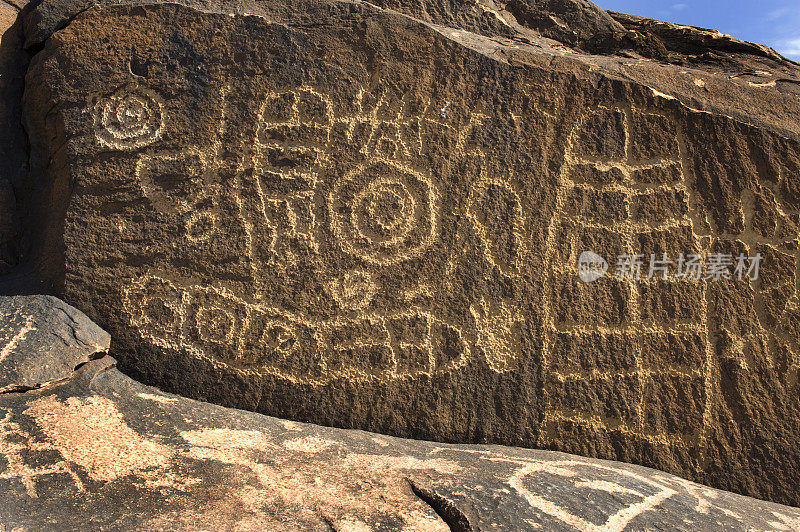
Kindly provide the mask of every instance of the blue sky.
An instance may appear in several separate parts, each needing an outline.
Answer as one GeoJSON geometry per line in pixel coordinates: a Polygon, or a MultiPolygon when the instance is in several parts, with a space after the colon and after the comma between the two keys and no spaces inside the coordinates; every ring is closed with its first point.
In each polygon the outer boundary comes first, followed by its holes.
{"type": "Polygon", "coordinates": [[[623,12],[671,22],[715,29],[740,39],[766,44],[774,48],[787,57],[800,61],[800,0],[611,0],[593,0],[603,9],[623,12]]]}

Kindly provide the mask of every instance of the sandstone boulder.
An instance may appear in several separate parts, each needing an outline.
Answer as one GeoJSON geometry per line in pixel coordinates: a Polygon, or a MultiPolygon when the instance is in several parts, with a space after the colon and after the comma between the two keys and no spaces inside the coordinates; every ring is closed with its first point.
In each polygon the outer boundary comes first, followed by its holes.
{"type": "Polygon", "coordinates": [[[800,67],[766,51],[692,29],[650,31],[637,22],[615,20],[593,7],[549,19],[579,35],[562,44],[538,22],[514,16],[539,4],[514,1],[501,10],[480,1],[455,10],[401,13],[359,1],[272,2],[250,6],[105,3],[76,12],[53,0],[31,11],[25,31],[35,53],[26,79],[25,122],[31,143],[31,235],[36,265],[63,297],[112,333],[120,368],[150,384],[208,401],[304,421],[449,442],[488,442],[545,448],[645,464],[711,485],[781,502],[799,504],[800,432],[798,262],[800,67]],[[616,258],[623,255],[659,258],[687,255],[764,258],[759,279],[730,272],[719,278],[678,279],[674,270],[645,279],[620,278],[616,258]],[[584,44],[580,37],[604,26],[610,41],[584,44]],[[601,278],[584,283],[582,266],[601,267],[601,278]],[[730,73],[756,63],[759,71],[730,73]]]}
{"type": "Polygon", "coordinates": [[[82,313],[51,296],[32,296],[28,297],[0,297],[0,394],[42,387],[71,377],[76,367],[93,359],[103,356],[108,350],[110,343],[109,335],[93,323],[82,313]]]}
{"type": "MultiPolygon", "coordinates": [[[[291,422],[181,398],[137,383],[116,370],[112,357],[105,356],[82,365],[61,382],[27,392],[0,394],[0,527],[9,530],[337,530],[492,531],[547,530],[798,530],[800,510],[711,489],[658,471],[632,465],[583,458],[560,453],[493,446],[445,445],[291,422]]],[[[54,361],[61,347],[62,367],[74,363],[73,351],[60,341],[63,324],[41,322],[38,334],[55,338],[49,347],[54,361]]],[[[3,307],[39,316],[42,298],[3,300],[3,307]]],[[[18,360],[33,369],[40,360],[40,345],[27,344],[18,360]]],[[[62,303],[48,300],[52,306],[73,317],[79,314],[62,303]]],[[[24,335],[25,326],[12,326],[3,330],[24,335]]],[[[33,373],[22,376],[29,380],[39,378],[33,373]]],[[[9,344],[0,339],[0,350],[9,344]]]]}

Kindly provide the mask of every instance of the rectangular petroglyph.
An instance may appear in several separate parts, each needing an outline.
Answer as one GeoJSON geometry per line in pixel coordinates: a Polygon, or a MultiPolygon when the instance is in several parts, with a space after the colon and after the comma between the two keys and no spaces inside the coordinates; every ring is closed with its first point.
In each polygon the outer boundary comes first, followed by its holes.
{"type": "MultiPolygon", "coordinates": [[[[689,186],[682,163],[686,155],[680,153],[681,134],[673,119],[660,114],[613,106],[590,109],[570,136],[555,214],[548,230],[548,251],[552,265],[550,289],[545,291],[546,325],[545,361],[551,369],[546,386],[552,396],[544,424],[557,431],[560,421],[600,426],[627,434],[670,442],[674,438],[693,442],[703,435],[707,396],[708,360],[711,353],[706,305],[700,304],[698,313],[678,324],[649,312],[648,295],[665,291],[665,283],[638,283],[605,278],[589,284],[582,283],[574,273],[581,251],[619,246],[620,253],[651,255],[654,234],[662,241],[675,239],[684,249],[706,252],[709,241],[691,233],[689,186]],[[649,220],[639,214],[646,202],[657,202],[664,194],[672,194],[679,206],[672,211],[659,208],[660,220],[649,220]],[[683,343],[692,353],[679,364],[665,363],[675,343],[683,343]],[[683,178],[666,183],[662,180],[644,181],[643,176],[656,174],[674,168],[683,178]],[[590,355],[576,367],[560,363],[564,351],[590,355]],[[664,404],[658,398],[678,392],[688,393],[690,400],[664,404]],[[606,342],[593,356],[586,350],[590,342],[606,342]],[[621,351],[626,355],[618,360],[602,360],[621,351]],[[605,177],[613,172],[618,178],[605,177]]],[[[685,297],[687,290],[702,302],[706,296],[704,282],[684,283],[679,290],[685,297]]]]}

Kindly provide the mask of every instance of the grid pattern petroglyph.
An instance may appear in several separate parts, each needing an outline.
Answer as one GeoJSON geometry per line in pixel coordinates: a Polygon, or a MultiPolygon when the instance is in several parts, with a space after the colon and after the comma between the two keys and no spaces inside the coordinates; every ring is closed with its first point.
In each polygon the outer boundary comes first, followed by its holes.
{"type": "MultiPolygon", "coordinates": [[[[715,235],[721,249],[736,253],[743,252],[748,256],[762,255],[763,261],[759,277],[750,283],[754,293],[753,308],[759,326],[767,340],[766,344],[770,354],[767,364],[777,369],[787,389],[797,391],[800,387],[800,337],[797,333],[800,320],[800,249],[798,243],[798,224],[800,213],[781,193],[779,181],[794,179],[793,175],[783,174],[774,183],[765,177],[750,190],[743,190],[741,197],[741,232],[734,234],[719,232],[715,235]]],[[[759,348],[752,345],[764,342],[736,324],[721,322],[720,328],[726,338],[721,353],[722,359],[731,359],[743,370],[748,370],[753,356],[747,352],[759,348]]]]}
{"type": "Polygon", "coordinates": [[[588,112],[571,135],[557,199],[557,211],[549,228],[546,259],[550,268],[545,291],[545,350],[547,410],[543,424],[545,440],[552,438],[562,423],[607,431],[615,431],[669,444],[700,444],[706,422],[709,387],[707,368],[711,351],[706,300],[708,287],[706,282],[664,279],[657,275],[651,280],[615,279],[611,274],[592,283],[582,283],[577,274],[578,255],[587,250],[604,254],[613,265],[618,255],[644,254],[648,265],[651,254],[677,256],[681,253],[705,253],[710,241],[693,231],[694,202],[685,164],[683,137],[675,121],[668,116],[631,107],[601,106],[588,112]],[[662,402],[663,395],[684,394],[682,398],[662,402]]]}

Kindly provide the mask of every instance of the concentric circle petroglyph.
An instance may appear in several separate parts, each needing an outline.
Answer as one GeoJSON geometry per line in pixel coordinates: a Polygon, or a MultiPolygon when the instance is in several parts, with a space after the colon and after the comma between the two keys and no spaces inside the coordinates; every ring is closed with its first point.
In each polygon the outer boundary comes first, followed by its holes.
{"type": "Polygon", "coordinates": [[[369,262],[383,265],[394,264],[417,256],[430,246],[435,239],[437,230],[437,197],[435,187],[430,179],[412,170],[387,161],[380,160],[357,169],[343,178],[334,188],[330,199],[331,221],[334,232],[344,250],[369,262]]]}
{"type": "Polygon", "coordinates": [[[406,186],[402,182],[394,180],[379,180],[372,183],[356,195],[356,226],[361,236],[374,242],[387,244],[401,241],[412,228],[414,211],[416,207],[414,199],[406,186]]]}
{"type": "Polygon", "coordinates": [[[160,139],[164,126],[163,105],[159,97],[153,92],[148,89],[142,88],[125,87],[98,102],[95,109],[95,125],[96,137],[101,144],[114,149],[125,150],[134,150],[153,143],[160,139]]]}

